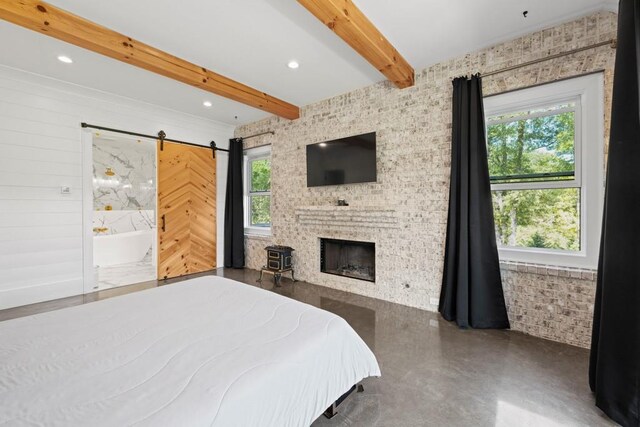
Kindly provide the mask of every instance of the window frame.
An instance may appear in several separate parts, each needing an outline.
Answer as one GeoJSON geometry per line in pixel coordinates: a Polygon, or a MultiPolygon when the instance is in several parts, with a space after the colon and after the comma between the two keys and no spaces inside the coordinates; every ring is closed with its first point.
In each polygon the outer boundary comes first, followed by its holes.
{"type": "Polygon", "coordinates": [[[251,225],[251,197],[256,196],[269,196],[271,202],[271,189],[267,191],[251,192],[251,164],[255,161],[267,159],[271,162],[271,146],[264,146],[244,150],[243,162],[244,194],[244,231],[245,235],[271,235],[271,223],[266,227],[255,226],[251,225]]]}
{"type": "MultiPolygon", "coordinates": [[[[492,183],[491,186],[492,191],[508,190],[526,190],[564,188],[581,188],[582,186],[582,123],[582,116],[581,99],[577,96],[565,99],[560,99],[554,102],[541,104],[528,104],[522,109],[540,109],[550,107],[556,105],[570,102],[575,104],[575,108],[567,108],[550,112],[540,112],[518,118],[508,119],[504,119],[492,122],[491,124],[509,123],[514,121],[531,119],[560,114],[571,111],[574,112],[574,172],[573,179],[557,180],[501,183],[492,183]]],[[[509,110],[505,111],[486,115],[488,117],[508,113],[516,110],[509,110]]],[[[488,144],[488,132],[489,124],[487,120],[487,125],[485,129],[488,144]]]]}
{"type": "Polygon", "coordinates": [[[604,188],[604,84],[602,72],[490,96],[484,98],[486,133],[489,125],[487,118],[498,115],[546,107],[568,102],[575,102],[575,171],[573,180],[547,181],[491,184],[491,192],[505,190],[524,190],[566,188],[580,188],[580,251],[569,251],[556,249],[498,246],[500,260],[583,268],[596,268],[599,249],[599,245],[604,188]]]}

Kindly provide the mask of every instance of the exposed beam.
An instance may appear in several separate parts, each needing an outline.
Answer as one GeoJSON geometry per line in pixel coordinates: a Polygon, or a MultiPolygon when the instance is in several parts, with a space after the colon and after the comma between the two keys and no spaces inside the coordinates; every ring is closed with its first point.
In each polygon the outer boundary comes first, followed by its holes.
{"type": "Polygon", "coordinates": [[[199,88],[204,90],[288,119],[298,119],[300,109],[296,106],[189,62],[63,10],[45,2],[32,0],[0,0],[0,18],[10,22],[75,45],[136,66],[199,88]]]}
{"type": "Polygon", "coordinates": [[[296,0],[333,31],[399,88],[405,88],[414,85],[414,71],[411,66],[373,24],[354,4],[351,0],[296,0]]]}

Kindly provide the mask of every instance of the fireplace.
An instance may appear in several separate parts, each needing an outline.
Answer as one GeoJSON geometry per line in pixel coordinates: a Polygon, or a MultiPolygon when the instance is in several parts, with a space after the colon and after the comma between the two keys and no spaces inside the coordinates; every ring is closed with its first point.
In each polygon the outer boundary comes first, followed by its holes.
{"type": "Polygon", "coordinates": [[[329,274],[333,274],[366,281],[375,282],[375,243],[320,238],[320,249],[321,272],[329,274]]]}

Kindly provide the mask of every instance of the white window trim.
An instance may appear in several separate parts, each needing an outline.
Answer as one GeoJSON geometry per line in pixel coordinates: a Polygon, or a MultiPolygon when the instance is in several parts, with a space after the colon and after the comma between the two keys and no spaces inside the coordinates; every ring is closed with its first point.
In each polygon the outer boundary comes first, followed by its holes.
{"type": "MultiPolygon", "coordinates": [[[[243,176],[244,180],[244,232],[245,235],[258,235],[267,236],[271,235],[271,227],[262,227],[250,226],[250,170],[249,166],[252,161],[263,159],[267,159],[271,157],[271,145],[244,150],[243,176]]],[[[271,191],[262,194],[271,196],[271,191]]]]}
{"type": "MultiPolygon", "coordinates": [[[[596,268],[598,259],[604,187],[604,85],[602,72],[488,97],[484,98],[485,117],[558,103],[572,98],[577,99],[576,110],[581,112],[576,115],[576,142],[576,165],[574,181],[545,182],[545,188],[581,187],[581,210],[580,214],[581,250],[576,252],[548,249],[505,247],[498,247],[500,260],[583,268],[596,268]]],[[[510,188],[510,184],[493,184],[491,190],[506,190],[510,188]]],[[[533,188],[538,188],[540,184],[532,184],[533,188]]],[[[518,184],[519,189],[528,185],[518,184]]]]}

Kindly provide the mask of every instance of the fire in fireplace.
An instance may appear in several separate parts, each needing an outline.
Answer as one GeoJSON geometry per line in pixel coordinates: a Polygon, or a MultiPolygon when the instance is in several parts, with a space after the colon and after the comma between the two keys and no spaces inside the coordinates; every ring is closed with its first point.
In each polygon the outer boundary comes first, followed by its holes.
{"type": "Polygon", "coordinates": [[[375,282],[375,243],[321,238],[320,243],[321,249],[320,254],[321,268],[321,272],[331,274],[368,281],[375,282]]]}

